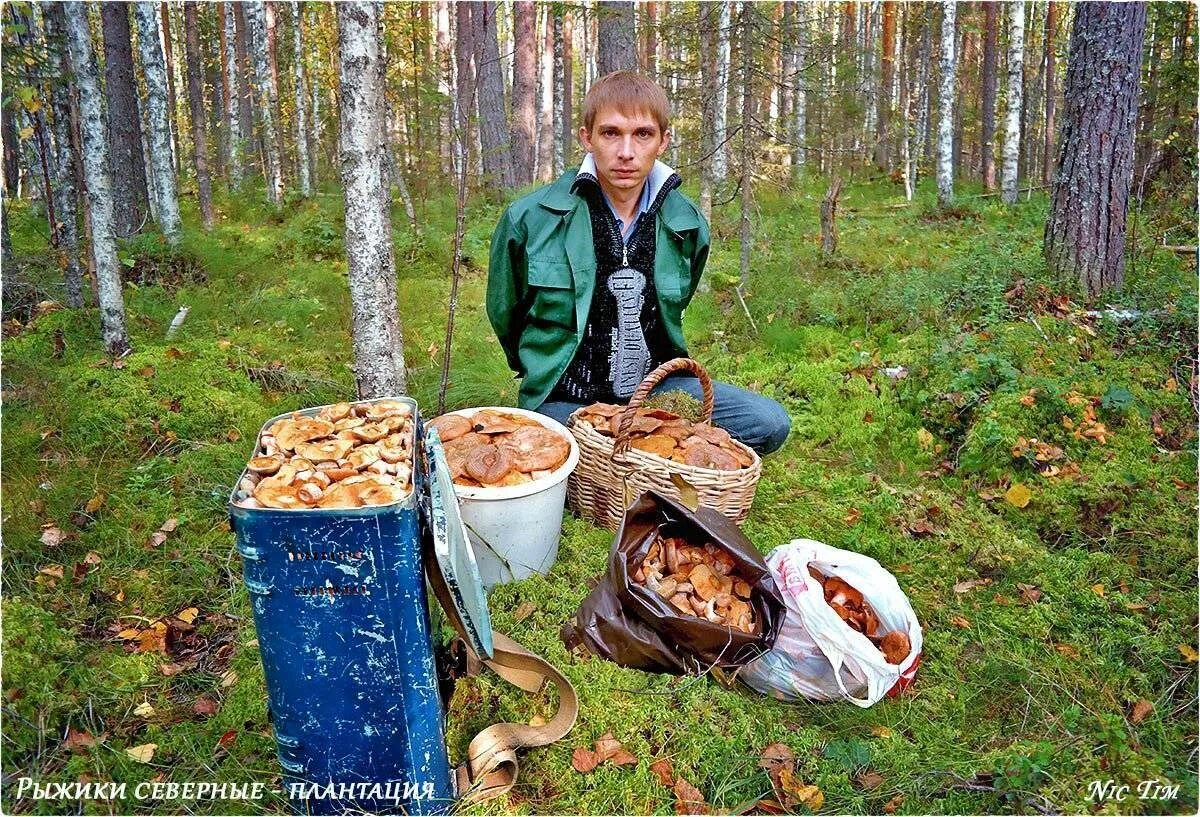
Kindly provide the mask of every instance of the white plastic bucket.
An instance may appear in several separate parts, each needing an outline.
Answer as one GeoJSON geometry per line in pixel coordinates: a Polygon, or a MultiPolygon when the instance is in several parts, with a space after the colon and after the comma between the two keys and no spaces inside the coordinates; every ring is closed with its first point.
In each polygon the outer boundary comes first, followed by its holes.
{"type": "Polygon", "coordinates": [[[551,418],[532,411],[509,407],[478,407],[458,410],[450,413],[469,416],[484,409],[531,418],[569,441],[570,452],[565,462],[547,477],[519,485],[499,487],[479,487],[455,485],[455,492],[484,586],[489,589],[496,585],[526,578],[536,573],[546,574],[556,561],[569,477],[578,463],[579,451],[573,436],[564,426],[551,418]]]}

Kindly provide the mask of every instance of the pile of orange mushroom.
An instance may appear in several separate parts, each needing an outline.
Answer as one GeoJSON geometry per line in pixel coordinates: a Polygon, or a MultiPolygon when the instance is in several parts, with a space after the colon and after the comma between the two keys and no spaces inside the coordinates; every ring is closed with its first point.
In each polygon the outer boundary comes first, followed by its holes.
{"type": "Polygon", "coordinates": [[[759,625],[750,602],[751,584],[735,573],[736,563],[729,553],[713,543],[694,545],[681,537],[663,535],[659,532],[641,563],[631,576],[634,582],[656,593],[681,614],[700,618],[750,634],[756,634],[759,625]]]}
{"type": "Polygon", "coordinates": [[[445,414],[431,420],[429,424],[438,431],[454,484],[466,487],[499,487],[519,485],[547,477],[567,460],[572,446],[568,439],[529,417],[482,408],[472,414],[445,414]]]}
{"type": "Polygon", "coordinates": [[[243,507],[284,509],[343,508],[388,505],[401,499],[411,491],[414,424],[410,405],[394,399],[358,404],[340,403],[322,408],[314,417],[295,413],[270,425],[261,436],[254,456],[247,465],[247,473],[240,482],[235,504],[243,507]]]}
{"type": "MultiPolygon", "coordinates": [[[[709,469],[732,471],[753,465],[754,459],[747,450],[735,444],[727,431],[705,422],[694,422],[663,409],[642,407],[635,410],[630,433],[631,447],[676,462],[709,469]]],[[[603,436],[616,437],[622,413],[629,407],[598,402],[584,408],[574,415],[574,422],[587,423],[603,436]]]]}
{"type": "Polygon", "coordinates": [[[877,616],[860,591],[838,577],[826,576],[810,565],[809,572],[812,577],[822,584],[825,601],[847,625],[866,636],[881,652],[889,663],[898,665],[906,659],[912,650],[909,636],[903,631],[879,633],[881,624],[877,616]]]}

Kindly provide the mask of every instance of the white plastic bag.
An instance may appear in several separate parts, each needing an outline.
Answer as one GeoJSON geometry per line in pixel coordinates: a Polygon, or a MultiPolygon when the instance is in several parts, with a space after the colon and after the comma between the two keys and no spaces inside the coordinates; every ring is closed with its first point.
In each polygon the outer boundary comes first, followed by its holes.
{"type": "Polygon", "coordinates": [[[739,670],[737,677],[759,692],[790,702],[802,698],[820,701],[846,700],[866,709],[890,693],[895,694],[912,682],[921,658],[922,630],[909,602],[893,576],[873,558],[806,539],[799,539],[773,549],[765,560],[787,605],[787,615],[772,650],[739,670]],[[825,575],[841,578],[863,594],[881,622],[880,632],[905,631],[911,643],[911,653],[898,665],[888,663],[878,648],[864,635],[843,622],[825,600],[822,585],[809,574],[809,564],[825,575]]]}

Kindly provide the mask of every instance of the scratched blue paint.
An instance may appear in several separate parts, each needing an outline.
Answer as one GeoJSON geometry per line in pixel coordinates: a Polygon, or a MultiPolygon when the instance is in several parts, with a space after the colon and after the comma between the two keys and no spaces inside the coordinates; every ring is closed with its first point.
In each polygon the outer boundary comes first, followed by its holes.
{"type": "Polygon", "coordinates": [[[444,735],[444,707],[438,687],[421,549],[418,500],[422,487],[419,477],[415,490],[401,502],[381,508],[289,510],[246,509],[230,503],[230,515],[243,561],[244,580],[251,599],[286,792],[292,794],[290,784],[393,783],[392,791],[413,796],[398,799],[297,797],[290,803],[298,813],[327,814],[352,812],[428,814],[448,812],[455,794],[444,735]]]}

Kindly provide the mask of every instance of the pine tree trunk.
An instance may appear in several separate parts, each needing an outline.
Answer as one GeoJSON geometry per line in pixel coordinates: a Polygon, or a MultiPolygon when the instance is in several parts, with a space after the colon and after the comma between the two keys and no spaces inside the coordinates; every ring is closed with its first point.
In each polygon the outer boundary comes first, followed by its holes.
{"type": "Polygon", "coordinates": [[[357,392],[360,398],[376,398],[406,393],[406,378],[401,327],[397,307],[397,283],[393,252],[386,167],[388,150],[378,22],[378,4],[369,2],[338,3],[337,7],[340,89],[340,160],[345,210],[345,239],[352,310],[352,334],[357,392]]]}
{"type": "Polygon", "coordinates": [[[189,1],[184,4],[184,20],[189,106],[192,125],[193,155],[198,188],[198,196],[203,228],[208,231],[213,225],[213,212],[212,195],[207,156],[206,120],[203,101],[201,72],[203,67],[200,51],[196,4],[189,1]]]}
{"type": "Polygon", "coordinates": [[[739,290],[744,291],[749,281],[750,258],[753,241],[750,213],[753,206],[752,196],[753,178],[752,145],[753,90],[752,57],[754,4],[743,0],[740,9],[742,94],[741,149],[740,166],[741,178],[740,265],[739,290]]]}
{"type": "Polygon", "coordinates": [[[168,105],[168,119],[170,127],[172,156],[174,171],[177,177],[182,172],[180,155],[181,151],[181,142],[177,130],[178,110],[179,112],[175,83],[175,62],[172,51],[172,41],[167,3],[163,0],[159,3],[160,29],[160,46],[165,58],[165,71],[168,105]]]}
{"type": "Polygon", "coordinates": [[[895,66],[894,61],[896,3],[892,0],[884,0],[882,10],[882,43],[881,78],[876,98],[875,165],[884,171],[890,166],[890,135],[889,131],[895,66]]]}
{"type": "Polygon", "coordinates": [[[544,17],[544,30],[541,34],[543,39],[540,63],[538,67],[539,81],[539,106],[536,131],[537,137],[537,179],[543,182],[549,182],[553,178],[554,148],[554,136],[562,131],[554,127],[554,114],[559,108],[555,105],[554,92],[555,77],[554,73],[555,55],[554,28],[551,19],[551,12],[548,7],[544,17]]]}
{"type": "Polygon", "coordinates": [[[535,108],[538,74],[535,63],[537,43],[536,30],[537,13],[533,0],[516,0],[513,4],[514,44],[512,98],[511,138],[514,168],[514,179],[517,186],[525,185],[533,180],[535,172],[535,108]]]}
{"type": "Polygon", "coordinates": [[[505,189],[517,187],[511,145],[508,131],[503,77],[499,57],[496,20],[497,3],[492,0],[473,4],[471,15],[478,59],[478,91],[476,95],[479,113],[484,173],[491,181],[491,185],[485,184],[485,188],[495,191],[497,185],[505,189]]]}
{"type": "Polygon", "coordinates": [[[284,186],[276,126],[276,105],[273,96],[266,21],[263,2],[247,2],[244,9],[247,23],[248,42],[253,58],[256,91],[255,98],[262,147],[265,152],[267,193],[268,202],[275,208],[281,206],[284,194],[284,186]]]}
{"type": "Polygon", "coordinates": [[[985,13],[981,94],[982,98],[981,125],[981,172],[985,190],[995,190],[996,182],[995,153],[994,147],[997,82],[998,16],[1000,7],[998,3],[987,2],[983,4],[985,13]]]}
{"type": "Polygon", "coordinates": [[[719,12],[716,23],[716,102],[713,121],[714,149],[712,160],[712,176],[714,183],[719,184],[724,182],[728,175],[727,150],[727,120],[731,51],[731,0],[718,0],[719,12]]]}
{"type": "Polygon", "coordinates": [[[1043,140],[1043,156],[1042,179],[1043,184],[1048,186],[1051,182],[1053,169],[1053,152],[1055,132],[1056,82],[1056,64],[1054,43],[1057,30],[1056,13],[1056,3],[1051,0],[1047,5],[1047,14],[1045,28],[1044,57],[1045,69],[1045,114],[1043,140]]]}
{"type": "Polygon", "coordinates": [[[236,41],[235,0],[227,0],[223,4],[223,50],[224,70],[227,92],[225,102],[227,106],[226,117],[229,123],[227,134],[227,163],[230,186],[237,189],[244,179],[245,165],[241,101],[242,97],[240,64],[237,56],[236,41]]]}
{"type": "Polygon", "coordinates": [[[602,0],[595,5],[598,16],[598,71],[600,78],[616,70],[637,70],[638,66],[634,19],[635,15],[633,2],[613,2],[609,0],[602,0]]]}
{"type": "Polygon", "coordinates": [[[1024,0],[1015,0],[1007,4],[1009,11],[1009,21],[1008,78],[1001,174],[1001,200],[1006,204],[1016,204],[1017,198],[1021,136],[1020,127],[1022,110],[1024,47],[1024,0]]]}
{"type": "Polygon", "coordinates": [[[41,6],[48,50],[49,67],[54,76],[51,82],[50,96],[54,123],[55,148],[54,154],[57,230],[68,308],[79,308],[84,305],[79,261],[78,210],[78,192],[75,182],[77,169],[75,152],[71,137],[71,97],[74,87],[68,83],[70,67],[66,50],[66,22],[62,3],[54,2],[41,6]]]}
{"type": "Polygon", "coordinates": [[[113,177],[122,181],[113,191],[114,228],[118,237],[130,236],[141,228],[148,206],[148,191],[137,93],[133,69],[132,46],[128,3],[100,3],[105,57],[104,64],[105,77],[104,90],[107,107],[108,141],[113,177]]]}
{"type": "Polygon", "coordinates": [[[953,119],[956,64],[955,44],[955,31],[956,5],[953,0],[944,0],[942,7],[940,77],[937,152],[937,170],[938,204],[942,207],[952,204],[954,199],[953,181],[953,119]]]}
{"type": "Polygon", "coordinates": [[[108,354],[123,357],[131,348],[126,327],[119,265],[114,234],[112,177],[108,161],[97,61],[93,49],[86,5],[82,3],[64,4],[70,60],[75,83],[79,90],[82,131],[82,159],[87,186],[88,216],[90,222],[98,285],[98,296],[103,340],[108,354]]]}
{"type": "Polygon", "coordinates": [[[307,141],[309,133],[307,118],[307,100],[302,28],[302,11],[298,0],[290,0],[293,25],[293,56],[298,183],[300,194],[307,198],[312,194],[311,166],[307,141]]]}
{"type": "Polygon", "coordinates": [[[1048,269],[1064,282],[1074,280],[1092,300],[1107,290],[1124,287],[1125,232],[1133,168],[1139,82],[1147,4],[1093,2],[1076,5],[1068,58],[1063,111],[1056,166],[1051,193],[1051,208],[1045,232],[1044,251],[1048,269]]]}
{"type": "Polygon", "coordinates": [[[166,72],[159,33],[159,17],[157,3],[144,0],[134,5],[138,29],[139,52],[147,88],[148,135],[153,173],[157,217],[164,234],[173,245],[180,240],[181,230],[170,130],[166,72]]]}
{"type": "Polygon", "coordinates": [[[254,163],[258,155],[258,166],[262,168],[261,153],[261,146],[256,143],[253,127],[255,108],[252,89],[254,85],[252,64],[248,56],[248,48],[249,36],[247,22],[246,3],[241,0],[236,0],[230,3],[234,11],[235,28],[233,42],[238,74],[238,87],[240,94],[238,98],[240,135],[244,162],[254,163]]]}
{"type": "Polygon", "coordinates": [[[476,83],[472,61],[474,50],[472,14],[472,4],[458,2],[454,4],[455,24],[454,48],[455,52],[454,96],[455,104],[455,171],[458,176],[469,163],[470,145],[470,114],[473,107],[476,83]]]}
{"type": "Polygon", "coordinates": [[[934,6],[930,4],[922,4],[921,35],[917,69],[916,87],[918,88],[915,149],[913,157],[914,171],[913,184],[918,182],[920,161],[929,159],[931,143],[932,95],[929,88],[932,72],[932,35],[934,6]]]}

